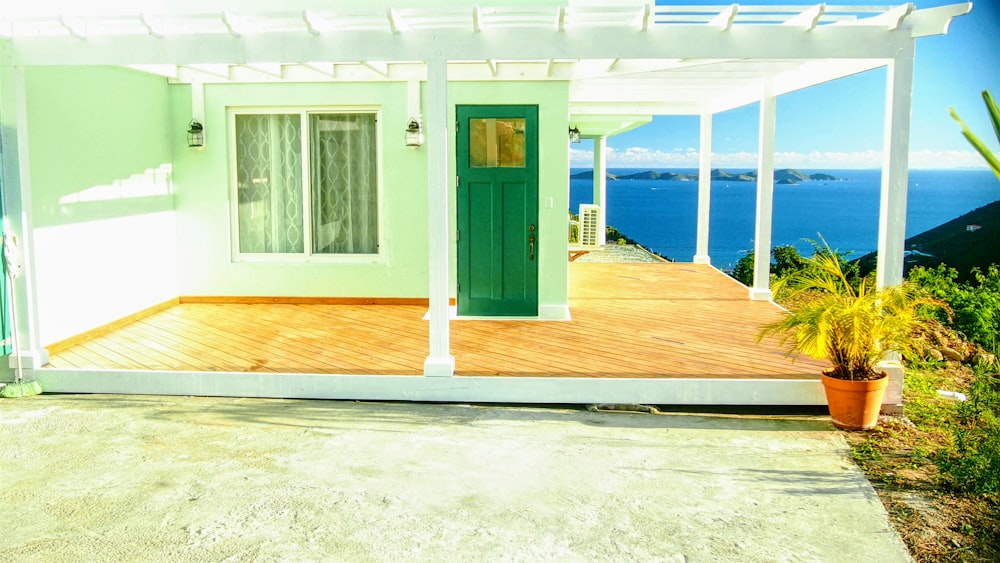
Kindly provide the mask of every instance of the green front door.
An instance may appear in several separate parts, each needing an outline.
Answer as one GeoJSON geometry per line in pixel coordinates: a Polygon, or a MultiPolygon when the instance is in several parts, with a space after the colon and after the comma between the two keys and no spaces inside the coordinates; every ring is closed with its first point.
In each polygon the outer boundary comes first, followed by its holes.
{"type": "Polygon", "coordinates": [[[458,286],[457,303],[459,315],[490,316],[536,316],[538,312],[538,126],[537,106],[457,106],[457,163],[458,286]]]}

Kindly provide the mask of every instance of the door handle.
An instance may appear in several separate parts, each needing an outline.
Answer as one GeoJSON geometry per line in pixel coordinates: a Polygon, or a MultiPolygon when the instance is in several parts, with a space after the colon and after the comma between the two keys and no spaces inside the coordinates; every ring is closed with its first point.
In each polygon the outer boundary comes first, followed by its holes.
{"type": "Polygon", "coordinates": [[[534,255],[535,235],[530,233],[528,237],[529,253],[529,260],[534,260],[534,255]]]}

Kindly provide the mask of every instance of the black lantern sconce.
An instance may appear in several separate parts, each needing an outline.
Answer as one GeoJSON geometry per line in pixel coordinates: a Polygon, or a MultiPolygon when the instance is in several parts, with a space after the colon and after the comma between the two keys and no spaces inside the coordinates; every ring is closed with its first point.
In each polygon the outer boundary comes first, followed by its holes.
{"type": "Polygon", "coordinates": [[[187,133],[188,148],[200,149],[204,149],[205,143],[204,128],[202,124],[196,120],[192,119],[189,124],[189,128],[187,133]]]}
{"type": "Polygon", "coordinates": [[[581,142],[581,134],[580,130],[576,127],[570,127],[569,130],[569,138],[570,142],[576,144],[581,142]]]}
{"type": "Polygon", "coordinates": [[[410,118],[407,124],[407,127],[405,131],[405,146],[415,149],[422,145],[424,139],[420,123],[417,118],[410,118]]]}

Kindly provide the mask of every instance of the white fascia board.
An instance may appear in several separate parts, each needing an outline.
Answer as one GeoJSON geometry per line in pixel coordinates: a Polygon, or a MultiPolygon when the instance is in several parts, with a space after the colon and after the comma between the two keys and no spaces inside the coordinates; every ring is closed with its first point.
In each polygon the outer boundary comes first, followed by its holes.
{"type": "Polygon", "coordinates": [[[176,65],[130,65],[129,68],[137,71],[160,76],[176,81],[181,79],[180,70],[176,65]]]}
{"type": "Polygon", "coordinates": [[[726,94],[713,98],[706,109],[709,113],[716,114],[735,109],[741,108],[761,101],[762,97],[762,93],[757,89],[728,92],[726,94]]]}
{"type": "Polygon", "coordinates": [[[638,114],[661,115],[700,115],[708,109],[707,100],[679,100],[671,102],[641,103],[598,102],[570,102],[570,114],[583,116],[588,114],[611,115],[633,115],[638,114]]]}
{"type": "Polygon", "coordinates": [[[571,111],[570,121],[574,126],[578,127],[585,136],[600,136],[611,137],[637,128],[652,122],[652,115],[621,115],[576,113],[571,111]]]}
{"type": "Polygon", "coordinates": [[[816,72],[810,72],[811,63],[805,63],[799,71],[782,73],[773,78],[773,89],[776,96],[800,90],[885,66],[890,59],[852,60],[840,61],[816,61],[816,72]]]}
{"type": "Polygon", "coordinates": [[[141,36],[94,37],[85,41],[70,37],[18,37],[12,39],[16,64],[28,65],[73,64],[93,65],[164,64],[243,64],[264,61],[370,60],[385,61],[408,61],[441,58],[453,60],[640,59],[775,59],[888,58],[913,42],[907,30],[888,31],[874,27],[822,26],[812,31],[779,26],[738,26],[725,33],[705,26],[657,26],[644,33],[606,33],[596,40],[592,30],[565,30],[499,28],[480,33],[462,29],[415,30],[398,35],[351,31],[315,36],[305,32],[233,36],[222,34],[159,37],[141,36]]]}
{"type": "Polygon", "coordinates": [[[493,61],[493,67],[482,61],[463,61],[459,62],[451,61],[448,66],[448,79],[455,81],[489,81],[494,80],[507,81],[522,81],[526,80],[541,81],[568,81],[572,79],[573,71],[573,64],[557,62],[519,62],[493,61]]]}

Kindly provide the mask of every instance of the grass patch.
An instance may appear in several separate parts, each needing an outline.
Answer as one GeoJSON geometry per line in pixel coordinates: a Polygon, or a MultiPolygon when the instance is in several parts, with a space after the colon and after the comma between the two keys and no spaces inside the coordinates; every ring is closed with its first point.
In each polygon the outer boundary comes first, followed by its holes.
{"type": "Polygon", "coordinates": [[[1000,435],[987,433],[993,427],[980,425],[977,413],[982,413],[983,401],[973,407],[973,400],[963,403],[940,396],[938,390],[958,391],[975,397],[976,373],[963,366],[931,363],[907,370],[904,391],[905,417],[884,417],[876,430],[865,433],[845,433],[855,461],[868,475],[915,560],[919,562],[958,561],[977,562],[1000,561],[1000,503],[995,492],[985,494],[969,484],[988,484],[997,478],[992,469],[1000,450],[991,449],[997,441],[987,441],[987,448],[973,449],[981,443],[967,437],[962,450],[962,431],[983,438],[1000,440],[1000,435]]]}

